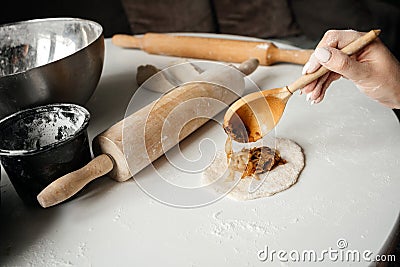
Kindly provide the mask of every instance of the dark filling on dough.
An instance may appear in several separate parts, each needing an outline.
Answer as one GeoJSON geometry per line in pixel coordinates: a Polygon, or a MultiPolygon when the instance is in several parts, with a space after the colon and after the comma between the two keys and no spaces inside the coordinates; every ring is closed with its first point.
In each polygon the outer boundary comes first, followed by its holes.
{"type": "Polygon", "coordinates": [[[248,151],[249,155],[249,159],[244,172],[242,178],[249,176],[260,174],[264,173],[273,169],[277,166],[285,164],[287,161],[280,157],[279,151],[266,146],[261,147],[253,148],[248,151]]]}
{"type": "Polygon", "coordinates": [[[225,150],[230,171],[229,177],[233,180],[234,170],[242,173],[241,179],[249,176],[253,176],[258,179],[258,175],[273,170],[276,166],[284,164],[288,162],[281,157],[279,151],[266,146],[259,147],[255,147],[251,149],[245,149],[245,148],[238,152],[233,152],[231,138],[230,140],[229,136],[225,144],[225,150]]]}

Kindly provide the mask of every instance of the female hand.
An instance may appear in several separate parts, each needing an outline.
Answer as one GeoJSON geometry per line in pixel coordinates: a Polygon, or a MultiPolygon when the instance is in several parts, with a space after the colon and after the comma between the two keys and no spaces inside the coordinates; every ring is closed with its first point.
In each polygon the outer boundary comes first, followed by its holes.
{"type": "Polygon", "coordinates": [[[400,63],[391,53],[385,45],[378,39],[375,40],[360,52],[350,57],[339,50],[361,36],[366,33],[357,32],[352,30],[331,30],[326,32],[308,62],[304,65],[303,74],[315,72],[321,65],[327,68],[331,71],[303,88],[301,92],[307,94],[307,100],[312,100],[312,104],[321,102],[325,95],[326,90],[333,81],[338,79],[342,76],[354,82],[361,91],[371,98],[390,108],[400,108],[400,63]]]}

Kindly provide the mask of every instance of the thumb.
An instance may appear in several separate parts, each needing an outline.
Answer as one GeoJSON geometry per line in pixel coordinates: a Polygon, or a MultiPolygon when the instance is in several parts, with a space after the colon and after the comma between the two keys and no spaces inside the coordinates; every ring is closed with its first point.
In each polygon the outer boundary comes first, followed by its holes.
{"type": "Polygon", "coordinates": [[[365,73],[362,68],[365,67],[361,63],[339,50],[331,47],[319,47],[315,49],[314,55],[320,63],[322,65],[328,69],[335,72],[340,74],[345,77],[351,80],[358,80],[362,79],[365,73]]]}

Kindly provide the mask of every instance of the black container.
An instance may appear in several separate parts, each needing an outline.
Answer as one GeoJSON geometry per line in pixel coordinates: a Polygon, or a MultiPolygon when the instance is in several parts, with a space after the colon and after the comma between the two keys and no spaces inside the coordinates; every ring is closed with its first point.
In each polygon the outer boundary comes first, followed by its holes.
{"type": "Polygon", "coordinates": [[[90,117],[89,112],[84,108],[78,105],[72,104],[52,104],[21,111],[7,117],[0,121],[0,150],[1,162],[10,180],[21,199],[28,205],[39,205],[36,198],[39,193],[49,184],[56,179],[85,165],[91,160],[91,156],[87,132],[87,128],[90,117]]]}

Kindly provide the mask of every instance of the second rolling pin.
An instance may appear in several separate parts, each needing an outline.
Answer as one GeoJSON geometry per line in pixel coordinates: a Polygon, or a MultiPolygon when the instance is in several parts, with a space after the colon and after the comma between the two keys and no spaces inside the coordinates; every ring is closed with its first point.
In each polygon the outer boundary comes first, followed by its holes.
{"type": "Polygon", "coordinates": [[[113,36],[112,41],[115,45],[126,48],[133,48],[140,49],[149,53],[154,54],[203,59],[231,62],[242,62],[251,58],[257,58],[261,65],[270,65],[280,62],[285,62],[299,64],[305,64],[308,60],[313,50],[290,49],[281,49],[270,42],[262,42],[235,40],[216,38],[210,38],[187,36],[180,36],[168,34],[147,33],[142,36],[135,36],[118,34],[113,36]]]}

